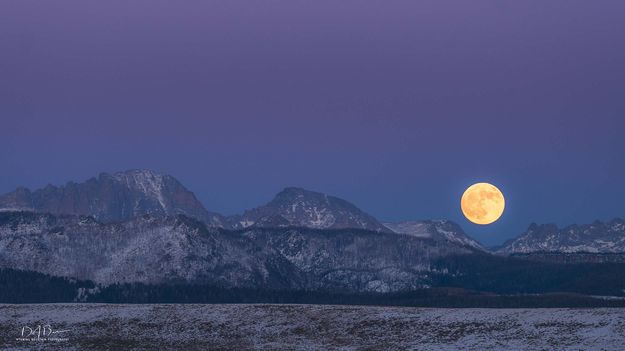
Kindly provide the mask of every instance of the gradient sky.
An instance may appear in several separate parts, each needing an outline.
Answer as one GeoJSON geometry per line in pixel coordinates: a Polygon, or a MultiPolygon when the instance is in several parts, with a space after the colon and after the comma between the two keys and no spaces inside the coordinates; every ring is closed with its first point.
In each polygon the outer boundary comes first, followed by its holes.
{"type": "Polygon", "coordinates": [[[209,210],[232,214],[264,203],[285,186],[299,186],[340,196],[383,220],[449,218],[461,224],[468,233],[489,246],[522,233],[531,222],[565,225],[625,216],[625,1],[463,1],[235,1],[4,1],[0,2],[0,194],[22,185],[32,188],[86,179],[99,173],[136,168],[148,168],[172,174],[193,190],[209,210]],[[487,227],[472,225],[462,217],[458,201],[466,186],[484,180],[502,188],[508,203],[501,221],[487,227]]]}

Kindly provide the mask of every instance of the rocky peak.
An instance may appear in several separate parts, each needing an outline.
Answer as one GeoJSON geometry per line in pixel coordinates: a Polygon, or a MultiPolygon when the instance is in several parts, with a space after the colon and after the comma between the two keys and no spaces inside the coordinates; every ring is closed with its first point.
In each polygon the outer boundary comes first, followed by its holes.
{"type": "MultiPolygon", "coordinates": [[[[231,218],[231,224],[236,228],[243,228],[253,225],[265,225],[257,222],[263,218],[275,218],[279,216],[287,221],[292,226],[304,227],[320,229],[333,228],[356,228],[382,232],[390,231],[380,223],[376,219],[345,200],[322,193],[295,187],[287,187],[276,195],[270,202],[263,206],[247,211],[242,215],[231,218]]],[[[266,223],[276,223],[274,219],[266,223]]],[[[280,220],[282,227],[285,221],[280,220]]]]}
{"type": "Polygon", "coordinates": [[[19,188],[14,192],[0,196],[0,208],[27,210],[60,214],[90,215],[101,221],[121,221],[146,214],[158,216],[164,216],[182,214],[196,218],[214,226],[224,226],[225,222],[222,216],[207,211],[197,199],[193,193],[188,190],[177,180],[171,176],[148,170],[131,170],[112,174],[102,173],[96,178],[92,178],[80,183],[69,182],[62,186],[49,185],[44,188],[32,192],[24,188],[19,188]]]}
{"type": "Polygon", "coordinates": [[[526,231],[516,238],[507,241],[498,252],[505,253],[557,252],[563,252],[567,253],[576,252],[610,253],[625,252],[625,220],[616,218],[606,223],[599,221],[595,221],[591,224],[575,224],[560,228],[555,224],[531,225],[526,231]]]}

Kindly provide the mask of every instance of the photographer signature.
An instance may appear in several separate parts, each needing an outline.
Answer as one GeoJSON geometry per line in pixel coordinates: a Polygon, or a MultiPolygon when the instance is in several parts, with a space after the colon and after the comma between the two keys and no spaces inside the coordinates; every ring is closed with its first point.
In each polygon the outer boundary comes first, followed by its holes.
{"type": "Polygon", "coordinates": [[[38,325],[34,328],[27,326],[23,326],[21,330],[21,338],[35,338],[39,340],[43,338],[48,338],[57,334],[68,332],[71,330],[53,330],[52,326],[48,324],[44,325],[38,325]]]}

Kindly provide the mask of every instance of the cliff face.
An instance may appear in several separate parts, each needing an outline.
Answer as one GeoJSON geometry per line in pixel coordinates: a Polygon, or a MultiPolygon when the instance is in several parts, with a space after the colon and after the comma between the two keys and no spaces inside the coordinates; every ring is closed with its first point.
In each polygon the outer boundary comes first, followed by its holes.
{"type": "Polygon", "coordinates": [[[25,210],[57,214],[90,215],[100,221],[106,222],[127,220],[137,216],[148,214],[162,216],[181,214],[196,218],[214,226],[225,226],[225,221],[221,215],[207,211],[192,193],[173,177],[155,172],[144,170],[134,170],[111,174],[103,173],[96,177],[81,183],[70,182],[60,187],[49,185],[42,189],[31,191],[25,188],[19,188],[13,192],[0,196],[0,209],[11,210],[25,210]]]}

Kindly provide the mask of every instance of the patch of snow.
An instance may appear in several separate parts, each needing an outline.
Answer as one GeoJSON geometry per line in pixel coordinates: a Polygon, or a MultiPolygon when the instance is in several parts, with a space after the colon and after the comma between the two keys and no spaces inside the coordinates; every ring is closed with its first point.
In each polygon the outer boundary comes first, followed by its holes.
{"type": "Polygon", "coordinates": [[[137,349],[180,349],[180,345],[192,345],[194,349],[250,350],[254,349],[353,350],[367,349],[412,350],[622,350],[625,340],[622,322],[625,318],[624,309],[489,309],[469,308],[465,309],[356,306],[244,304],[155,304],[123,305],[107,304],[34,304],[30,305],[0,305],[0,326],[8,334],[3,340],[3,350],[27,350],[33,346],[16,340],[20,327],[41,321],[51,323],[53,328],[67,329],[67,341],[43,345],[46,350],[71,350],[84,349],[84,345],[97,345],[103,349],[115,349],[122,345],[137,345],[137,349]]]}

